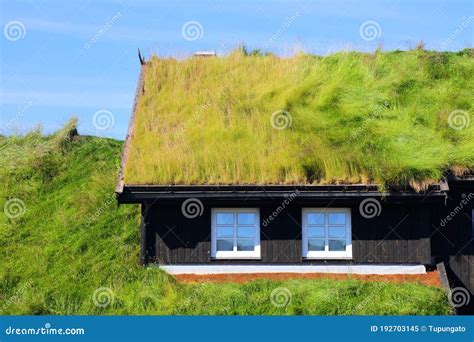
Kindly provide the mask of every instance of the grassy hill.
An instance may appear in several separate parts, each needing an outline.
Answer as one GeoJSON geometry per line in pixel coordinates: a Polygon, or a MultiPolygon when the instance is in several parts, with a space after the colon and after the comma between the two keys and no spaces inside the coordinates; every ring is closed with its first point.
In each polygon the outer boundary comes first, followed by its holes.
{"type": "Polygon", "coordinates": [[[122,142],[109,139],[73,135],[75,122],[71,121],[61,132],[45,137],[37,131],[20,137],[0,138],[0,204],[2,209],[0,216],[0,314],[231,314],[445,314],[451,312],[441,289],[414,284],[369,283],[356,280],[339,281],[321,280],[257,281],[245,284],[178,284],[174,278],[153,267],[143,268],[138,263],[139,241],[139,211],[137,206],[117,206],[113,194],[122,142]],[[281,301],[291,297],[291,301],[282,306],[281,301]]]}
{"type": "Polygon", "coordinates": [[[308,184],[373,182],[381,184],[412,185],[416,190],[439,180],[446,171],[462,172],[474,168],[474,126],[472,117],[474,102],[474,49],[457,52],[438,52],[417,50],[367,53],[353,52],[340,52],[325,57],[302,54],[286,59],[271,55],[247,54],[240,49],[224,57],[176,59],[153,57],[144,68],[144,93],[138,104],[135,128],[124,176],[126,184],[308,184]]]}

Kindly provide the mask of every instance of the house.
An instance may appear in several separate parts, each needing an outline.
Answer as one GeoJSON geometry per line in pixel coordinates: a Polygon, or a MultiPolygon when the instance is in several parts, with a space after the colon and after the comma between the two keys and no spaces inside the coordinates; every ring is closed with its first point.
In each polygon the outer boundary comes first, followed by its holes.
{"type": "Polygon", "coordinates": [[[441,53],[422,51],[359,53],[340,53],[325,57],[302,55],[284,59],[273,56],[250,55],[237,51],[226,57],[175,59],[152,58],[142,65],[116,189],[119,203],[141,204],[141,262],[155,263],[172,273],[331,272],[374,273],[381,274],[422,273],[444,261],[450,277],[458,285],[474,290],[473,242],[474,164],[474,128],[470,121],[474,97],[472,73],[474,66],[473,49],[457,53],[441,53]]]}

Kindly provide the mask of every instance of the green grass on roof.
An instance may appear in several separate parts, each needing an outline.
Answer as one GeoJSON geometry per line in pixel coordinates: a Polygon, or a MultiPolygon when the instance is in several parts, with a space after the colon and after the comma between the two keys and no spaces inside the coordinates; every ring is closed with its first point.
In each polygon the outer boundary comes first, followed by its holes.
{"type": "Polygon", "coordinates": [[[474,168],[474,49],[467,49],[457,53],[416,50],[372,53],[343,52],[324,57],[300,54],[290,58],[281,58],[271,55],[247,55],[238,50],[225,57],[210,58],[164,59],[153,57],[145,67],[144,86],[145,91],[138,105],[134,130],[124,174],[125,184],[314,184],[333,183],[426,184],[438,180],[447,169],[459,171],[474,168]],[[272,113],[277,119],[272,124],[272,113]]]}

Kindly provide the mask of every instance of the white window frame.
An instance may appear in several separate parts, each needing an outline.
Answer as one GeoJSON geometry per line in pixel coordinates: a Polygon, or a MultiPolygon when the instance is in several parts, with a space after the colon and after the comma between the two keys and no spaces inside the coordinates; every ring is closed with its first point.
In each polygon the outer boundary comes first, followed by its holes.
{"type": "Polygon", "coordinates": [[[302,252],[303,258],[310,259],[352,259],[352,240],[351,217],[351,208],[302,208],[302,252]],[[346,213],[346,224],[340,227],[345,227],[346,231],[346,251],[329,251],[328,239],[328,214],[333,212],[346,213]],[[324,231],[325,251],[308,251],[308,232],[307,215],[310,213],[323,213],[325,222],[324,225],[324,231]]]}
{"type": "Polygon", "coordinates": [[[211,208],[211,257],[218,259],[261,259],[260,238],[260,218],[259,209],[255,208],[211,208]],[[256,217],[255,222],[254,251],[237,251],[236,239],[237,229],[237,213],[253,213],[256,217]],[[234,215],[233,237],[234,243],[233,251],[217,251],[217,234],[216,230],[217,224],[216,223],[217,213],[227,213],[232,212],[234,215]]]}

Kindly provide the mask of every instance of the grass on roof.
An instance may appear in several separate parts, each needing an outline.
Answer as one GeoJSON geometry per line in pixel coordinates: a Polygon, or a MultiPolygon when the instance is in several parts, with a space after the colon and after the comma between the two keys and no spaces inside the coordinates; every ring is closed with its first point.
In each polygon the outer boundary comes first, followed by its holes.
{"type": "Polygon", "coordinates": [[[366,53],[342,52],[325,57],[301,54],[286,59],[270,55],[246,54],[238,50],[225,57],[176,59],[153,57],[145,68],[144,93],[138,105],[134,133],[124,174],[125,184],[303,184],[348,183],[411,184],[419,187],[439,179],[446,170],[452,169],[458,172],[474,168],[474,49],[468,49],[458,52],[433,52],[420,50],[366,53]]]}

